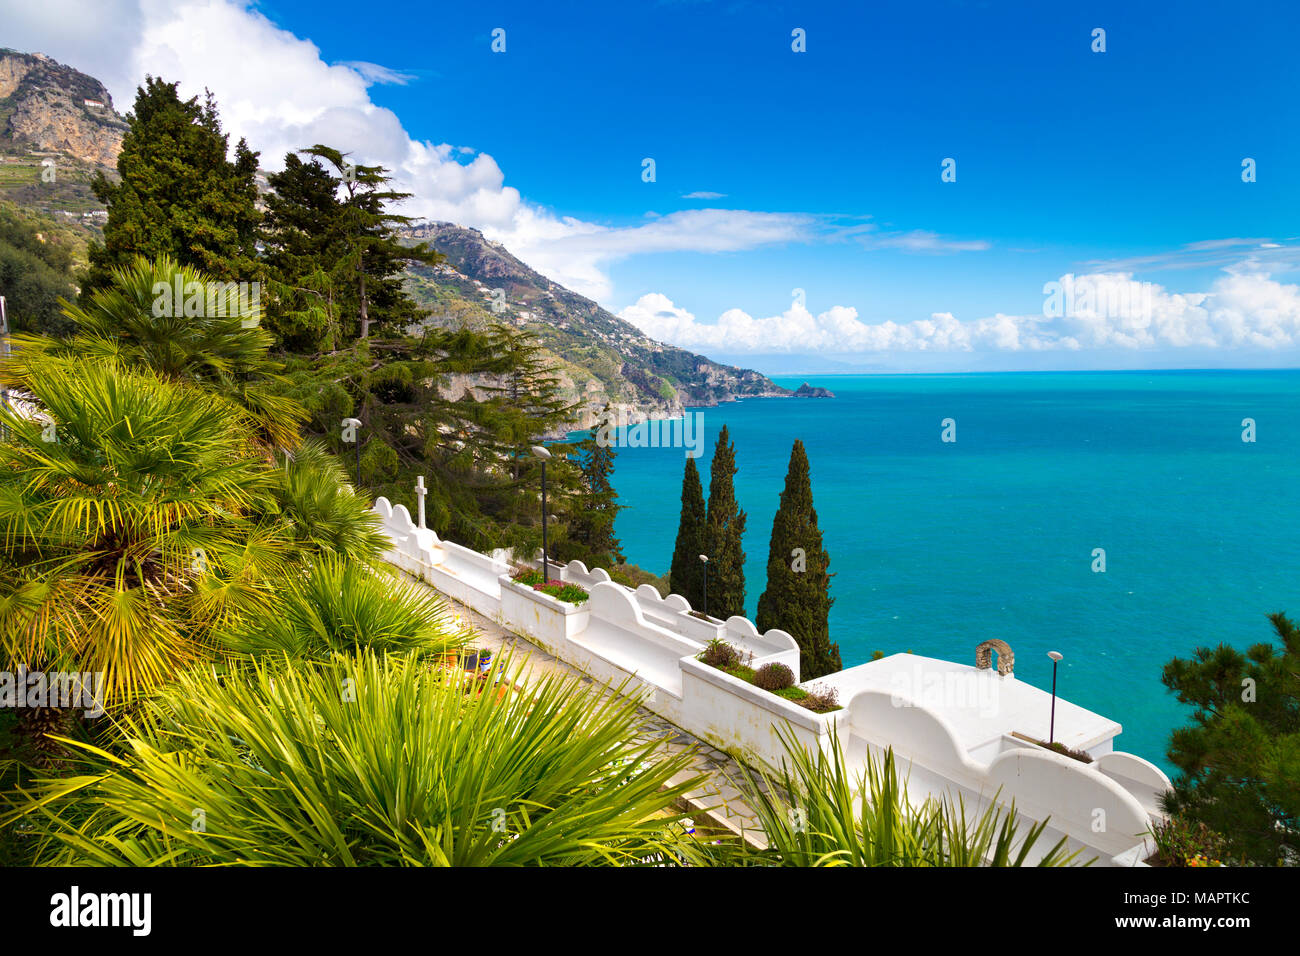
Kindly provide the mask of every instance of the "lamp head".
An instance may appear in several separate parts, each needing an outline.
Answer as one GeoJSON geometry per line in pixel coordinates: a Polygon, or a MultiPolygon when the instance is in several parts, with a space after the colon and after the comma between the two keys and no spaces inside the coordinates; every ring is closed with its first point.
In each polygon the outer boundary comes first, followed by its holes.
{"type": "Polygon", "coordinates": [[[531,450],[534,456],[543,460],[552,459],[552,455],[549,450],[542,446],[533,446],[531,450]]]}
{"type": "Polygon", "coordinates": [[[698,556],[700,561],[707,564],[709,559],[708,559],[707,555],[702,554],[698,556]]]}
{"type": "Polygon", "coordinates": [[[1063,659],[1063,655],[1056,651],[1051,651],[1046,655],[1055,662],[1058,662],[1063,659]]]}

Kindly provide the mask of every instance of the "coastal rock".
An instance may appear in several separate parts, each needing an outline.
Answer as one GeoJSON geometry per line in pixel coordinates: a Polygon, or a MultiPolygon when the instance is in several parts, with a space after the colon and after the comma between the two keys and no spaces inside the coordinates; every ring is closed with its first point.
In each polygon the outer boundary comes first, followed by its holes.
{"type": "Polygon", "coordinates": [[[794,391],[793,396],[797,398],[835,398],[834,393],[828,389],[821,387],[814,387],[805,382],[799,388],[794,391]]]}

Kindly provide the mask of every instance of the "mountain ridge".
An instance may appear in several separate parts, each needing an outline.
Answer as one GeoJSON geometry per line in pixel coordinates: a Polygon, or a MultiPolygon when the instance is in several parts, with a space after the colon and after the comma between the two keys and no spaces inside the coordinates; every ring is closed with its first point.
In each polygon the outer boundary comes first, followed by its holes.
{"type": "MultiPolygon", "coordinates": [[[[576,430],[594,426],[607,405],[627,407],[630,420],[680,417],[689,406],[712,406],[747,397],[788,397],[794,393],[756,371],[724,363],[655,340],[593,301],[553,282],[476,228],[445,222],[419,222],[403,230],[410,243],[427,240],[448,257],[445,267],[412,266],[406,270],[407,289],[429,316],[416,325],[450,326],[503,321],[533,332],[549,354],[565,398],[577,406],[576,430]]],[[[87,238],[99,238],[104,212],[88,186],[93,173],[101,169],[112,178],[128,124],[115,110],[110,94],[100,81],[43,55],[0,48],[0,188],[0,197],[28,210],[61,218],[87,230],[87,238]],[[57,177],[50,181],[43,174],[43,164],[57,154],[57,177]]],[[[473,390],[478,383],[453,376],[447,390],[473,390]]]]}
{"type": "Polygon", "coordinates": [[[505,321],[533,332],[560,362],[560,373],[585,370],[592,378],[571,383],[569,399],[579,401],[579,428],[591,428],[605,405],[627,405],[642,418],[679,418],[688,406],[710,407],[746,397],[789,397],[794,393],[753,370],[727,365],[678,347],[658,342],[597,303],[549,279],[477,229],[446,222],[418,222],[402,230],[409,241],[426,241],[448,258],[442,267],[413,267],[408,289],[421,305],[430,309],[432,323],[445,326],[485,320],[505,321]]]}

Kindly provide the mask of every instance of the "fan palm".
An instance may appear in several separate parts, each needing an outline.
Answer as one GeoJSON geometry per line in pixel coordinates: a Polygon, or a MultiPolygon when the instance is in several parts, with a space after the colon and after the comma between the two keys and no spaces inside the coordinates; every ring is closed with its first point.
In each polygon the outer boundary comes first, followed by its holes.
{"type": "Polygon", "coordinates": [[[688,767],[689,754],[650,760],[657,743],[633,743],[639,728],[635,702],[591,690],[574,677],[553,677],[500,697],[462,673],[424,666],[418,657],[362,653],[320,666],[266,663],[220,680],[203,668],[186,673],[138,713],[120,722],[120,756],[83,744],[84,774],[44,781],[0,825],[24,817],[37,864],[164,865],[601,865],[675,861],[685,855],[675,834],[673,803],[700,780],[669,781],[688,767]]]}
{"type": "Polygon", "coordinates": [[[276,454],[276,482],[271,490],[277,511],[267,517],[278,522],[298,553],[303,556],[334,555],[352,562],[376,564],[389,542],[367,500],[350,485],[337,458],[318,442],[310,441],[291,452],[276,454]]]}
{"type": "Polygon", "coordinates": [[[284,382],[279,374],[281,366],[267,356],[273,338],[260,325],[263,313],[260,296],[227,295],[227,289],[201,272],[165,257],[152,261],[140,257],[130,266],[113,270],[111,286],[93,292],[84,306],[63,302],[63,312],[75,325],[75,334],[67,340],[21,335],[12,337],[18,353],[12,360],[9,384],[31,392],[31,373],[24,357],[52,351],[58,354],[118,359],[125,364],[146,366],[168,381],[199,383],[223,396],[245,411],[270,444],[292,448],[298,441],[298,426],[307,419],[304,409],[283,394],[284,382]]]}
{"type": "Polygon", "coordinates": [[[393,575],[330,556],[315,561],[305,573],[293,579],[277,595],[271,613],[252,614],[223,634],[225,644],[237,652],[260,657],[326,661],[336,654],[367,647],[380,652],[413,651],[429,655],[451,650],[468,641],[468,635],[456,625],[448,607],[429,589],[393,575]]]}
{"type": "Polygon", "coordinates": [[[44,421],[24,417],[5,407],[0,413],[0,572],[0,659],[9,667],[101,673],[105,707],[126,701],[157,686],[201,654],[210,628],[227,622],[236,611],[264,604],[269,596],[268,578],[284,571],[287,546],[282,532],[272,524],[253,524],[246,515],[266,503],[275,477],[249,443],[250,420],[223,399],[192,386],[159,380],[152,372],[125,369],[113,362],[42,353],[23,357],[27,385],[44,421]]]}

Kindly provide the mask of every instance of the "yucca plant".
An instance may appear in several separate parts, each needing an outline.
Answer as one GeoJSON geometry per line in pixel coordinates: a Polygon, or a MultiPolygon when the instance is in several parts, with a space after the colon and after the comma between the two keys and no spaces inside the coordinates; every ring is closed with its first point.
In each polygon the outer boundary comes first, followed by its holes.
{"type": "Polygon", "coordinates": [[[93,292],[84,306],[62,302],[64,315],[76,325],[75,335],[66,340],[24,335],[14,336],[11,385],[31,392],[32,375],[25,358],[45,354],[114,359],[126,365],[147,367],[167,381],[200,384],[241,408],[255,424],[257,432],[268,444],[288,448],[297,445],[300,426],[308,417],[299,404],[286,397],[280,365],[268,356],[273,337],[261,327],[263,311],[260,296],[243,301],[223,294],[221,286],[204,273],[165,257],[153,261],[140,257],[130,266],[113,270],[112,286],[93,292]]]}
{"type": "MultiPolygon", "coordinates": [[[[29,388],[42,419],[26,418],[7,408],[0,409],[0,662],[6,668],[102,672],[106,707],[130,700],[171,679],[175,672],[203,655],[209,629],[269,600],[268,580],[285,572],[287,543],[279,528],[251,523],[246,513],[267,500],[274,477],[249,444],[250,420],[217,395],[105,361],[46,354],[25,357],[29,388]]],[[[26,735],[39,745],[43,728],[32,728],[31,721],[48,715],[21,709],[26,735]]]]}
{"type": "Polygon", "coordinates": [[[668,781],[688,766],[688,754],[651,760],[658,743],[637,744],[637,706],[625,698],[592,690],[573,677],[548,677],[515,692],[495,692],[489,684],[450,669],[427,667],[419,658],[365,652],[321,666],[260,664],[221,680],[203,668],[186,673],[137,715],[120,721],[121,755],[82,744],[82,775],[46,781],[2,819],[0,825],[22,821],[37,864],[168,865],[589,865],[675,862],[686,854],[673,836],[674,801],[700,780],[668,781]]]}
{"type": "Polygon", "coordinates": [[[470,636],[434,592],[393,574],[335,557],[318,559],[307,571],[286,580],[268,613],[254,613],[222,633],[222,643],[237,653],[263,658],[324,661],[365,647],[381,653],[414,652],[430,656],[453,650],[467,643],[470,636]]]}
{"type": "MultiPolygon", "coordinates": [[[[907,867],[1024,866],[1046,827],[1046,820],[1022,831],[1015,818],[1014,803],[1006,812],[993,804],[976,818],[968,819],[961,801],[929,799],[915,806],[909,798],[906,781],[898,772],[892,748],[879,760],[868,754],[865,770],[855,777],[849,773],[838,735],[832,735],[831,752],[808,752],[786,728],[779,728],[786,756],[777,775],[757,774],[742,767],[755,810],[769,847],[765,850],[741,849],[741,862],[759,865],[802,866],[900,866],[907,867]]],[[[1077,854],[1068,852],[1064,837],[1040,857],[1038,866],[1064,866],[1076,862],[1077,854]]]]}

